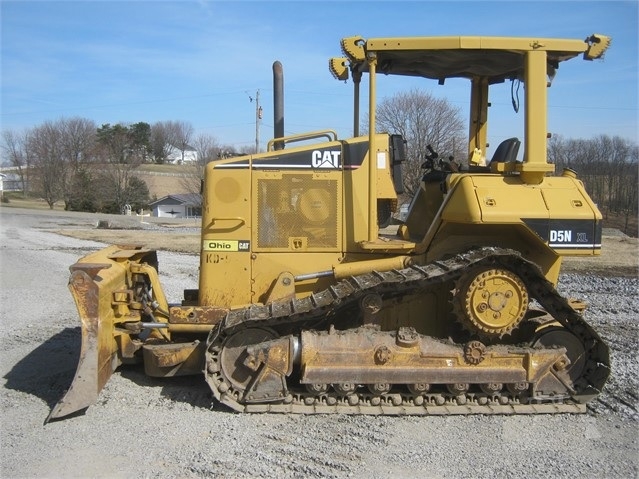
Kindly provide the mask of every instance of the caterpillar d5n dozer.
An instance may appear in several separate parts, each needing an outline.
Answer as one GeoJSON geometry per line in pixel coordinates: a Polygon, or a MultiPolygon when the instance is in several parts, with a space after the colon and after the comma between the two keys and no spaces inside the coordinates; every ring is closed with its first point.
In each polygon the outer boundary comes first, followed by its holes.
{"type": "Polygon", "coordinates": [[[554,165],[547,163],[547,89],[561,62],[582,55],[586,61],[602,57],[610,42],[606,36],[593,35],[584,40],[486,37],[345,38],[340,43],[345,56],[329,60],[330,71],[340,80],[353,79],[355,138],[340,140],[331,130],[287,137],[277,133],[264,153],[215,161],[207,164],[204,183],[199,290],[186,290],[182,304],[169,304],[159,281],[156,252],[141,247],[116,245],[86,256],[71,267],[70,287],[82,320],[82,347],[76,377],[48,418],[60,418],[93,404],[112,373],[120,365],[143,362],[146,374],[161,377],[203,373],[216,400],[240,412],[404,414],[535,413],[582,412],[600,392],[609,374],[609,349],[583,318],[580,303],[562,298],[555,289],[563,255],[598,255],[601,247],[601,215],[572,170],[553,176],[554,165]],[[405,222],[389,235],[383,227],[402,187],[401,167],[407,153],[401,136],[376,132],[376,78],[378,74],[418,76],[444,83],[449,78],[466,78],[470,83],[469,165],[463,169],[441,167],[431,156],[418,192],[413,196],[405,222]],[[517,159],[518,139],[505,140],[486,164],[489,86],[509,80],[525,83],[523,160],[517,159]],[[363,74],[368,74],[369,134],[359,137],[359,86],[363,74]]]}

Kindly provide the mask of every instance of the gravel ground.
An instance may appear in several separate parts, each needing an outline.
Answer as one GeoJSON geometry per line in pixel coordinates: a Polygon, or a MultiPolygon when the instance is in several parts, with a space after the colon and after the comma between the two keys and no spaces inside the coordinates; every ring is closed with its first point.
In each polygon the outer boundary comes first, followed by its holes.
{"type": "MultiPolygon", "coordinates": [[[[612,348],[613,372],[605,391],[584,415],[408,417],[245,415],[233,413],[213,401],[202,378],[147,379],[140,369],[123,369],[115,373],[95,404],[83,415],[42,425],[51,408],[71,382],[79,352],[80,334],[75,307],[66,286],[68,267],[79,257],[104,245],[60,236],[46,230],[73,226],[75,215],[19,211],[0,207],[0,331],[1,421],[1,477],[366,477],[544,477],[637,477],[639,470],[637,324],[639,309],[637,277],[606,277],[574,273],[562,275],[559,288],[567,296],[584,298],[590,305],[586,316],[612,348]]],[[[183,289],[197,287],[197,256],[159,252],[161,279],[170,301],[179,301],[183,289]]]]}

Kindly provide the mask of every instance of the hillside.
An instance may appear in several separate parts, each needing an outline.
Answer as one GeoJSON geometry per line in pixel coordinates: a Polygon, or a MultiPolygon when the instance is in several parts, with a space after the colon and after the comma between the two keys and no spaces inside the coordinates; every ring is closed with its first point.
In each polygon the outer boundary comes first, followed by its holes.
{"type": "Polygon", "coordinates": [[[151,199],[161,198],[170,194],[187,193],[191,193],[199,191],[199,174],[195,167],[179,165],[163,165],[150,164],[146,165],[142,165],[136,169],[135,174],[137,176],[147,184],[151,199]]]}

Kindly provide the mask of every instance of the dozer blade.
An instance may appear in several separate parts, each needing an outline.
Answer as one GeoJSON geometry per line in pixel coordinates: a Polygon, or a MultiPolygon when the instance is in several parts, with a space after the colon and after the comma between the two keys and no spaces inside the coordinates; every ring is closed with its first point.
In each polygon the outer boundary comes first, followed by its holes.
{"type": "Polygon", "coordinates": [[[128,290],[127,281],[128,261],[134,258],[139,259],[150,252],[153,256],[148,259],[155,258],[155,252],[137,249],[125,249],[115,246],[111,246],[83,258],[70,267],[71,274],[68,285],[77,307],[81,322],[81,348],[79,360],[73,381],[64,395],[51,411],[45,422],[72,414],[85,409],[96,402],[100,392],[121,362],[118,352],[117,334],[115,326],[116,321],[122,322],[122,318],[116,318],[117,308],[114,308],[115,294],[124,294],[128,290]]]}

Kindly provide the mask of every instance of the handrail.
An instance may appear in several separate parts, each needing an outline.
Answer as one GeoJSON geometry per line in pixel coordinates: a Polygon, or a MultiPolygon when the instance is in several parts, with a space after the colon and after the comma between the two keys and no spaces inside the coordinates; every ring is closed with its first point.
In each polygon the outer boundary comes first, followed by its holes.
{"type": "Polygon", "coordinates": [[[239,221],[240,225],[244,225],[246,222],[244,218],[240,217],[215,217],[211,219],[211,224],[215,224],[216,221],[239,221]]]}
{"type": "Polygon", "coordinates": [[[326,137],[330,141],[337,141],[337,133],[333,130],[320,130],[317,131],[288,136],[279,138],[275,138],[270,140],[267,145],[267,151],[274,151],[274,147],[275,143],[280,143],[284,144],[307,140],[317,138],[326,137]]]}

